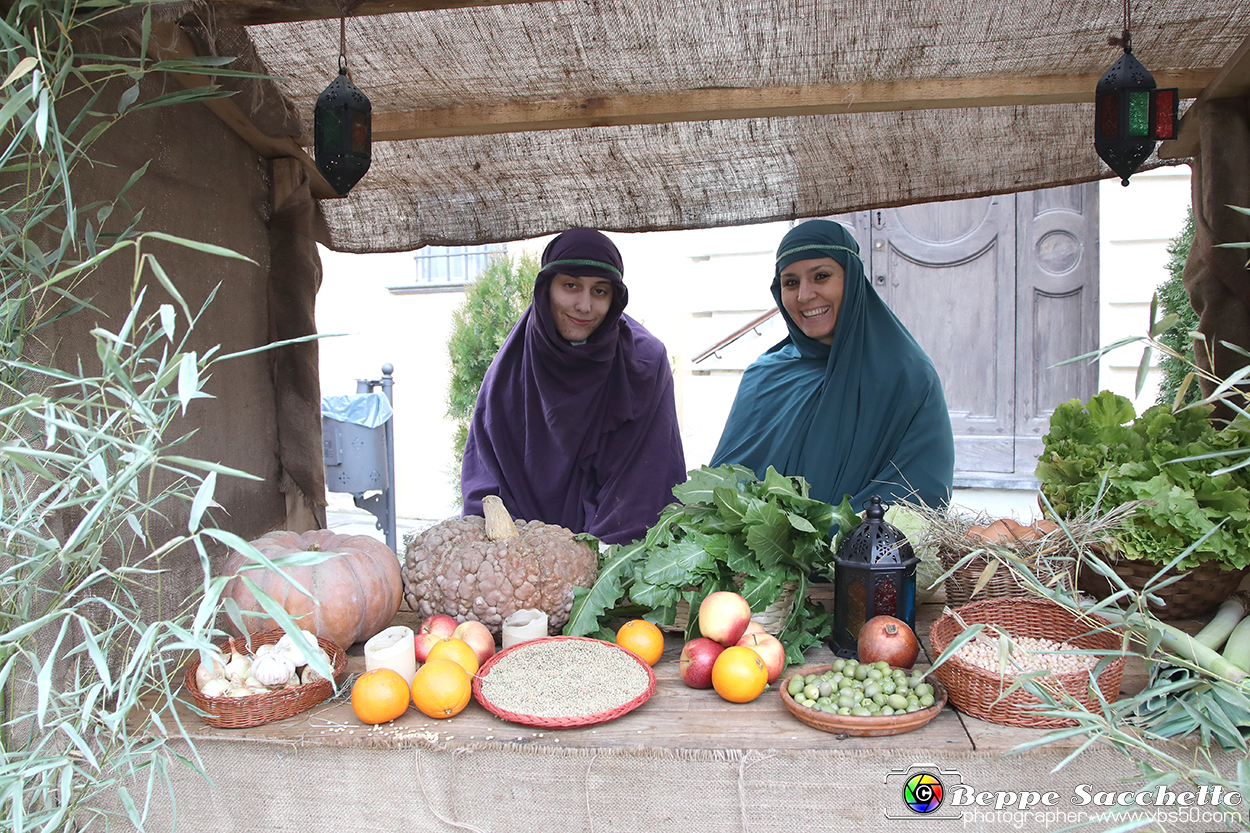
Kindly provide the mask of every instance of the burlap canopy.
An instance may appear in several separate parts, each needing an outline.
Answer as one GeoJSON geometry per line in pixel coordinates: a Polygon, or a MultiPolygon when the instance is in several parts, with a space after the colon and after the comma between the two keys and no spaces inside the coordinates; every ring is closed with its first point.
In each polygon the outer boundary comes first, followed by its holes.
{"type": "MultiPolygon", "coordinates": [[[[426,244],[478,244],[531,237],[580,224],[621,231],[711,227],[1025,190],[1098,179],[1110,175],[1092,149],[1092,97],[1097,79],[1122,53],[1106,39],[1122,33],[1124,8],[1104,0],[1019,3],[907,0],[862,3],[836,0],[569,0],[383,13],[416,2],[347,2],[346,55],[351,77],[373,102],[373,167],[347,198],[323,201],[333,249],[354,252],[410,250],[426,244]]],[[[250,22],[231,55],[253,49],[285,101],[270,99],[266,107],[291,106],[307,145],[316,97],[336,74],[340,44],[339,6],[332,0],[213,0],[176,9],[184,28],[200,20],[216,40],[242,22],[250,22]]],[[[1163,86],[1177,86],[1190,99],[1216,76],[1250,34],[1250,16],[1240,1],[1138,0],[1131,6],[1132,50],[1163,86]]]]}

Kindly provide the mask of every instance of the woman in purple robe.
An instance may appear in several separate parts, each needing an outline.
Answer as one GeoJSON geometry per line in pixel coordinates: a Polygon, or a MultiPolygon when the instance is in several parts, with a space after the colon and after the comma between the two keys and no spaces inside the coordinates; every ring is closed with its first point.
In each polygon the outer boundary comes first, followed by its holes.
{"type": "Polygon", "coordinates": [[[620,252],[603,233],[589,228],[573,228],[557,236],[545,249],[531,302],[488,369],[477,400],[465,448],[461,479],[464,515],[482,515],[481,498],[496,493],[515,518],[558,524],[576,532],[587,532],[610,544],[639,540],[673,499],[671,489],[687,477],[676,413],[673,378],[664,344],[623,311],[628,301],[620,252]]]}

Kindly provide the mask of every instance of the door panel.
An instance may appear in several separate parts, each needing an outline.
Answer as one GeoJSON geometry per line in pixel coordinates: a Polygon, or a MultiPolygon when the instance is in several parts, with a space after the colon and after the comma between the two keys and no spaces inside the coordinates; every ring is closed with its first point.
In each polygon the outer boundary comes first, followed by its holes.
{"type": "Polygon", "coordinates": [[[1015,471],[1014,433],[1016,356],[1015,203],[1011,197],[989,197],[872,212],[870,280],[929,355],[941,376],[956,439],[956,470],[1007,473],[1015,471]]]}
{"type": "Polygon", "coordinates": [[[1096,183],[1016,194],[1020,248],[1016,271],[1017,294],[1020,300],[1017,326],[1020,344],[1016,368],[1018,388],[1016,462],[1017,470],[1031,472],[1042,449],[1042,437],[1049,429],[1049,420],[1055,405],[1072,398],[1087,399],[1097,391],[1097,362],[1083,362],[1058,366],[1059,362],[1090,352],[1098,347],[1098,192],[1096,183]]]}

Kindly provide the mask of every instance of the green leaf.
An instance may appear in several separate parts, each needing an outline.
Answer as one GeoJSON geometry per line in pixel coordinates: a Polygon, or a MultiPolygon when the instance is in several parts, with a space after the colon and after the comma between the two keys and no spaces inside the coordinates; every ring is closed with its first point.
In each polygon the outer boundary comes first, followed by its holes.
{"type": "Polygon", "coordinates": [[[230,249],[161,232],[145,232],[141,237],[163,240],[197,251],[208,254],[235,259],[255,264],[254,260],[230,249]]]}
{"type": "Polygon", "coordinates": [[[774,504],[765,504],[748,514],[747,518],[749,525],[746,530],[746,544],[766,569],[774,568],[793,551],[790,542],[790,524],[785,513],[774,504]]]}
{"type": "Polygon", "coordinates": [[[188,521],[188,531],[194,533],[198,530],[202,516],[213,500],[215,490],[217,474],[211,471],[204,479],[197,491],[191,506],[188,521]]]}
{"type": "Polygon", "coordinates": [[[137,101],[140,91],[138,83],[136,83],[121,93],[117,106],[117,114],[122,114],[137,101]]]}
{"type": "Polygon", "coordinates": [[[14,82],[32,71],[38,65],[38,60],[33,56],[27,56],[19,62],[0,85],[0,89],[7,87],[14,82]]]}
{"type": "Polygon", "coordinates": [[[573,636],[585,636],[600,629],[599,618],[619,603],[623,596],[622,582],[631,577],[634,569],[645,558],[645,547],[642,541],[626,545],[610,545],[601,560],[599,572],[592,588],[574,588],[574,602],[563,634],[573,636]]]}
{"type": "MultiPolygon", "coordinates": [[[[648,554],[640,576],[642,582],[653,585],[666,585],[683,587],[692,581],[695,573],[700,570],[707,569],[712,562],[712,558],[697,542],[686,540],[648,554]]],[[[635,601],[643,602],[636,590],[630,594],[635,601]]]]}
{"type": "Polygon", "coordinates": [[[179,364],[178,387],[178,397],[183,414],[185,416],[187,405],[194,399],[200,396],[199,386],[198,369],[195,350],[182,355],[179,364]]]}

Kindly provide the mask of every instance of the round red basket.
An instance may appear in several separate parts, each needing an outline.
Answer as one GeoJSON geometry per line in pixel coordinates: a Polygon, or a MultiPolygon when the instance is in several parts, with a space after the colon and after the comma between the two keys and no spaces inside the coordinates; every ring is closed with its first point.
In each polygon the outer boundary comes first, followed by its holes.
{"type": "MultiPolygon", "coordinates": [[[[505,720],[523,725],[541,728],[570,728],[598,724],[617,718],[639,707],[647,701],[655,691],[656,679],[653,669],[635,654],[613,643],[584,637],[556,636],[535,639],[520,643],[497,653],[486,662],[473,679],[472,688],[475,699],[487,710],[505,720]],[[536,657],[535,648],[563,643],[571,646],[577,643],[589,643],[619,652],[646,672],[647,683],[643,691],[627,701],[615,706],[592,714],[563,716],[549,716],[520,713],[503,708],[492,702],[483,692],[483,684],[501,664],[528,652],[528,658],[536,657]]],[[[575,648],[569,652],[572,658],[575,648]]]]}

